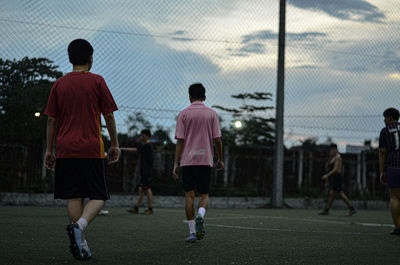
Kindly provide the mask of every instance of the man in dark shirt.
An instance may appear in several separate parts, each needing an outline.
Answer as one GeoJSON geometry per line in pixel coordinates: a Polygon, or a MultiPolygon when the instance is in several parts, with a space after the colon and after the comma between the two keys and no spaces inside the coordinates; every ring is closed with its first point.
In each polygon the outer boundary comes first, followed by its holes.
{"type": "Polygon", "coordinates": [[[385,110],[383,114],[386,127],[381,130],[379,141],[379,156],[380,178],[381,183],[386,184],[390,190],[390,195],[391,213],[395,228],[391,233],[393,235],[400,235],[400,123],[398,122],[400,114],[398,110],[394,108],[390,108],[385,110]]]}
{"type": "Polygon", "coordinates": [[[152,201],[151,180],[152,176],[153,160],[153,156],[151,144],[149,143],[149,139],[151,136],[151,132],[148,128],[141,131],[141,137],[142,143],[136,148],[121,148],[121,150],[130,151],[138,151],[140,154],[140,167],[139,190],[139,197],[137,202],[135,206],[127,210],[128,212],[137,214],[139,212],[139,208],[143,199],[144,193],[145,191],[148,199],[148,209],[142,213],[148,215],[153,214],[152,201]]]}
{"type": "Polygon", "coordinates": [[[334,200],[335,193],[337,192],[349,208],[349,211],[347,215],[349,217],[353,215],[357,212],[351,204],[348,198],[343,191],[342,186],[342,159],[338,151],[336,144],[331,144],[330,147],[328,162],[331,169],[328,173],[322,176],[322,181],[329,179],[331,185],[329,193],[330,197],[326,206],[324,210],[318,214],[323,215],[329,215],[329,210],[334,200]]]}

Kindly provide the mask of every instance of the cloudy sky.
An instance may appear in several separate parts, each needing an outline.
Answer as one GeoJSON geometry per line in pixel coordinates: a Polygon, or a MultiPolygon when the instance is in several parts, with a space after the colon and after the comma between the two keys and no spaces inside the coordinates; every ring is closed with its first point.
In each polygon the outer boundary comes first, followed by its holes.
{"type": "MultiPolygon", "coordinates": [[[[0,0],[1,7],[0,14],[0,58],[19,59],[25,56],[50,58],[65,73],[71,71],[66,52],[67,44],[75,38],[86,38],[95,47],[93,72],[101,74],[107,82],[121,110],[116,114],[120,131],[126,130],[125,121],[127,115],[135,111],[142,111],[154,125],[161,125],[173,132],[178,111],[188,105],[187,87],[194,82],[203,82],[207,89],[207,105],[239,106],[245,102],[229,98],[232,94],[261,91],[276,94],[279,0],[230,0],[183,0],[158,1],[154,0],[118,1],[105,0],[77,1],[40,0],[36,1],[10,1],[0,0]]],[[[383,125],[381,114],[386,107],[400,107],[398,93],[400,81],[400,2],[395,0],[288,0],[287,11],[285,102],[285,137],[287,145],[293,145],[306,138],[315,137],[323,141],[329,136],[343,148],[345,144],[360,144],[366,139],[375,139],[383,125]]],[[[229,116],[220,112],[228,127],[229,116]]],[[[274,112],[270,111],[262,115],[274,117],[274,112]]],[[[275,100],[267,105],[275,106],[275,100]]]]}

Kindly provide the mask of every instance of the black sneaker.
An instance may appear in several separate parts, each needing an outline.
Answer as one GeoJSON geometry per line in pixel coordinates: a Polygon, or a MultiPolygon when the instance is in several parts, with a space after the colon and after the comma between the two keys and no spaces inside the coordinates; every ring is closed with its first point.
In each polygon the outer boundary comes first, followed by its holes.
{"type": "Polygon", "coordinates": [[[127,212],[135,214],[138,214],[139,213],[139,209],[135,207],[127,209],[127,212]]]}
{"type": "Polygon", "coordinates": [[[70,224],[66,227],[67,233],[70,239],[70,249],[71,253],[75,259],[82,260],[86,260],[90,258],[91,256],[91,252],[89,256],[89,254],[87,251],[87,249],[82,247],[83,243],[82,236],[82,231],[76,223],[72,223],[74,224],[70,224]]]}
{"type": "Polygon", "coordinates": [[[325,210],[324,210],[320,212],[319,211],[318,215],[329,215],[329,211],[325,210]]]}
{"type": "Polygon", "coordinates": [[[389,234],[392,235],[400,235],[400,228],[396,228],[389,234]]]}
{"type": "Polygon", "coordinates": [[[200,215],[197,215],[195,219],[195,235],[198,241],[204,238],[205,234],[204,222],[204,218],[200,215]]]}
{"type": "Polygon", "coordinates": [[[153,214],[153,210],[152,209],[148,209],[141,214],[143,215],[152,215],[153,214]]]}
{"type": "Polygon", "coordinates": [[[349,217],[350,217],[356,213],[358,212],[353,208],[354,209],[350,209],[350,210],[346,216],[349,217]]]}

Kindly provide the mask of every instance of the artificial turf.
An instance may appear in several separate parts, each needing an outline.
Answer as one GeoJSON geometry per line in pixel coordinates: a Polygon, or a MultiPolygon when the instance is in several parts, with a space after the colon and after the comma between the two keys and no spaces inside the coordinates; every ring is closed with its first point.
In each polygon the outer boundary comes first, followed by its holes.
{"type": "Polygon", "coordinates": [[[105,216],[98,216],[89,226],[87,233],[87,240],[92,251],[93,259],[86,261],[75,261],[68,250],[69,242],[65,229],[67,222],[66,209],[61,207],[28,207],[0,206],[0,264],[127,264],[347,264],[399,264],[397,256],[400,250],[400,236],[390,236],[391,220],[389,211],[360,211],[352,217],[345,217],[346,212],[342,210],[332,210],[329,216],[318,216],[316,210],[276,209],[210,209],[206,214],[206,238],[191,244],[184,241],[188,234],[188,228],[184,221],[184,209],[154,209],[154,216],[128,214],[123,208],[107,208],[111,212],[105,216]]]}

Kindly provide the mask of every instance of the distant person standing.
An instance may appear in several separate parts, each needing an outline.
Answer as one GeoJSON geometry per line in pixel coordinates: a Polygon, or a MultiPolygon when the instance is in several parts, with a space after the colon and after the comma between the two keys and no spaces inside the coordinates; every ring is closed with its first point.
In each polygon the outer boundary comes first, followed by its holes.
{"type": "Polygon", "coordinates": [[[210,185],[211,170],[214,166],[213,155],[213,143],[214,141],[218,159],[218,169],[221,170],[224,166],[222,159],[222,147],[221,132],[217,113],[202,102],[206,99],[204,86],[200,83],[194,83],[189,88],[189,98],[191,105],[180,112],[177,119],[175,137],[177,140],[173,176],[175,180],[179,180],[178,170],[181,166],[182,174],[183,188],[185,192],[185,203],[186,217],[189,228],[189,236],[185,241],[192,242],[203,239],[205,234],[204,223],[204,218],[208,204],[210,185]],[[200,195],[198,207],[198,213],[195,219],[194,202],[196,189],[200,195]]]}
{"type": "Polygon", "coordinates": [[[328,173],[322,176],[322,181],[329,179],[330,183],[330,192],[329,190],[330,197],[326,206],[324,210],[318,214],[325,215],[329,214],[329,210],[334,200],[335,194],[337,192],[349,208],[349,213],[346,215],[349,216],[355,215],[356,211],[345,194],[342,189],[342,176],[341,172],[342,168],[342,160],[337,148],[337,144],[331,144],[330,147],[328,162],[329,166],[332,169],[328,173]]]}
{"type": "Polygon", "coordinates": [[[380,180],[383,184],[387,184],[390,191],[390,201],[392,218],[395,227],[391,234],[394,235],[400,235],[400,123],[398,122],[400,114],[398,110],[394,108],[388,108],[383,112],[385,126],[381,131],[379,139],[379,158],[380,180]]]}
{"type": "Polygon", "coordinates": [[[106,200],[110,198],[106,177],[104,145],[101,134],[101,114],[104,116],[111,142],[111,146],[107,154],[109,164],[117,162],[119,158],[119,149],[115,119],[113,113],[118,109],[104,79],[99,75],[89,72],[93,62],[93,48],[88,41],[81,39],[76,39],[69,44],[68,49],[69,60],[73,66],[73,71],[58,79],[54,84],[51,90],[45,113],[48,117],[47,128],[47,147],[44,162],[47,168],[55,171],[55,188],[54,199],[68,199],[68,213],[71,224],[66,227],[70,240],[70,251],[76,259],[85,260],[91,257],[91,252],[85,239],[84,232],[89,223],[93,220],[103,207],[106,200]],[[84,206],[84,198],[89,198],[88,203],[84,206]],[[56,137],[56,151],[54,154],[54,141],[56,137]]]}
{"type": "Polygon", "coordinates": [[[140,206],[143,200],[144,192],[146,193],[148,205],[148,209],[143,212],[144,215],[149,215],[153,214],[152,199],[151,180],[152,182],[153,157],[153,153],[151,144],[149,143],[149,139],[151,136],[151,132],[148,128],[141,131],[141,143],[138,148],[121,148],[121,150],[130,151],[139,151],[140,156],[139,169],[140,173],[139,180],[139,195],[138,200],[135,206],[127,210],[127,211],[131,213],[138,214],[140,206]]]}

